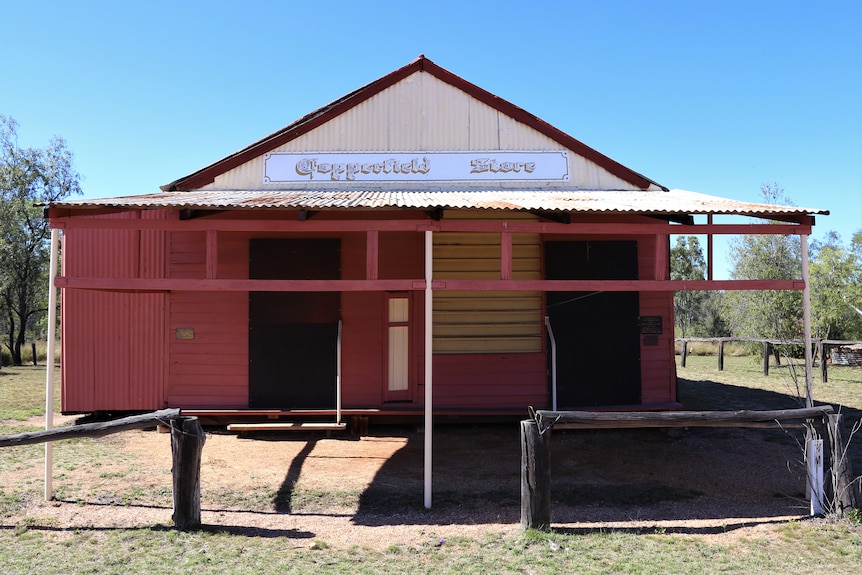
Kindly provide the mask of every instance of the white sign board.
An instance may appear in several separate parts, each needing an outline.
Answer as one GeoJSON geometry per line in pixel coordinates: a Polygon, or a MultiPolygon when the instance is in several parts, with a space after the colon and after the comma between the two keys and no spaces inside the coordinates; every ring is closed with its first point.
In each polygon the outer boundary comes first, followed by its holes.
{"type": "Polygon", "coordinates": [[[406,152],[377,152],[269,153],[264,156],[263,184],[297,183],[311,181],[326,182],[337,181],[350,182],[373,181],[379,182],[416,181],[538,181],[569,182],[568,151],[552,151],[406,152]]]}

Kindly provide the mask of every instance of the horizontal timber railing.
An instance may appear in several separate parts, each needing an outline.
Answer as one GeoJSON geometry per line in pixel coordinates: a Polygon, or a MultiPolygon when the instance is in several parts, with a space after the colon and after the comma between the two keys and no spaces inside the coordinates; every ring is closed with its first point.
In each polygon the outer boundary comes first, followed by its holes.
{"type": "Polygon", "coordinates": [[[549,529],[551,524],[550,431],[555,427],[571,429],[671,428],[688,427],[780,427],[798,424],[825,426],[829,436],[832,487],[838,512],[858,507],[862,502],[858,481],[854,479],[852,469],[846,456],[847,442],[844,437],[842,415],[828,405],[810,408],[763,411],[744,410],[740,411],[608,412],[530,410],[532,417],[521,422],[521,525],[523,529],[549,529]]]}
{"type": "MultiPolygon", "coordinates": [[[[790,345],[804,345],[804,340],[787,340],[771,338],[714,337],[692,337],[690,338],[675,338],[676,342],[681,343],[681,352],[680,367],[686,367],[688,352],[688,344],[694,342],[701,342],[717,344],[717,359],[719,372],[724,369],[724,358],[725,344],[731,342],[760,343],[763,349],[763,372],[765,376],[769,376],[769,360],[770,354],[774,355],[777,365],[781,365],[781,359],[779,351],[779,346],[790,345]]],[[[850,340],[837,340],[812,338],[812,344],[815,348],[814,358],[819,358],[820,377],[822,382],[828,382],[828,374],[826,356],[831,347],[845,346],[862,344],[862,341],[850,340]]]]}
{"type": "Polygon", "coordinates": [[[96,438],[124,431],[147,428],[159,424],[170,424],[171,434],[173,489],[173,514],[172,518],[177,529],[184,530],[195,529],[201,526],[200,483],[201,453],[206,438],[197,417],[183,417],[179,409],[166,409],[148,413],[131,416],[115,420],[62,427],[47,430],[0,437],[0,448],[19,446],[77,438],[96,438]]]}

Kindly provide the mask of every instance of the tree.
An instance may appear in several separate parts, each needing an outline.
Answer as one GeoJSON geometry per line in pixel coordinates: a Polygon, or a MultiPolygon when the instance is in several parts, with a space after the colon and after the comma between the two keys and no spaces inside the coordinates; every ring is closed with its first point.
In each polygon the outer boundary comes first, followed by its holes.
{"type": "Polygon", "coordinates": [[[36,204],[60,200],[73,194],[80,194],[79,175],[72,167],[73,155],[61,137],[55,135],[45,148],[19,148],[17,141],[17,123],[13,118],[0,115],[0,215],[0,325],[3,329],[4,346],[9,350],[14,364],[22,364],[21,349],[26,340],[27,330],[32,330],[38,317],[46,311],[50,228],[36,204]]]}
{"type": "MultiPolygon", "coordinates": [[[[677,236],[675,245],[670,251],[670,280],[705,280],[706,263],[697,236],[677,236]]],[[[687,337],[696,323],[704,318],[704,308],[707,292],[699,291],[677,291],[674,296],[674,311],[675,323],[679,330],[679,337],[687,337]]]]}
{"type": "MultiPolygon", "coordinates": [[[[680,337],[724,337],[730,335],[730,330],[722,314],[722,291],[677,291],[674,296],[674,309],[675,323],[680,337]]],[[[706,265],[701,246],[696,236],[678,236],[675,245],[670,251],[671,280],[705,280],[706,265]]]]}
{"type": "MultiPolygon", "coordinates": [[[[744,337],[787,339],[799,338],[802,334],[802,297],[799,291],[760,290],[756,291],[733,291],[725,294],[725,316],[729,321],[734,335],[744,337]]],[[[801,246],[797,236],[757,235],[743,236],[730,241],[730,256],[733,263],[731,274],[732,279],[792,279],[801,277],[801,246]]],[[[793,205],[779,184],[764,184],[760,190],[765,203],[793,205]]]]}
{"type": "Polygon", "coordinates": [[[844,247],[838,234],[833,231],[828,233],[824,242],[812,242],[812,259],[810,267],[812,320],[813,332],[816,337],[836,339],[862,339],[862,316],[854,308],[862,308],[862,229],[856,233],[849,249],[844,247]]]}

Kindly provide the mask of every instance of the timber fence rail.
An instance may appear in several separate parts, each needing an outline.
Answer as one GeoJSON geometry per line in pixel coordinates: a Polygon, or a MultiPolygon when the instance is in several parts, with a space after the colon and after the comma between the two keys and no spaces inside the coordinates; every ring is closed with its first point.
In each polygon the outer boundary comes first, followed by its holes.
{"type": "Polygon", "coordinates": [[[28,445],[77,438],[97,438],[120,432],[150,427],[160,424],[170,425],[171,435],[173,490],[173,513],[172,518],[177,529],[184,530],[196,529],[201,526],[200,484],[201,453],[206,438],[197,417],[183,417],[179,409],[167,409],[108,421],[76,425],[35,432],[30,432],[0,437],[0,448],[28,445]]]}
{"type": "MultiPolygon", "coordinates": [[[[675,338],[675,342],[681,343],[680,366],[685,369],[688,355],[688,344],[694,342],[711,343],[717,345],[717,369],[722,372],[724,368],[724,360],[725,344],[734,342],[751,343],[761,343],[763,350],[763,375],[769,376],[769,360],[770,354],[774,355],[777,365],[781,365],[781,357],[779,351],[779,347],[787,345],[804,345],[804,340],[786,340],[770,338],[715,337],[714,337],[689,337],[685,338],[675,338]]],[[[814,349],[813,359],[819,358],[820,378],[823,383],[828,382],[828,371],[826,357],[832,347],[836,347],[862,344],[862,341],[852,340],[836,340],[816,338],[811,339],[814,349]]]]}
{"type": "Polygon", "coordinates": [[[551,524],[550,431],[555,427],[570,429],[668,428],[691,427],[783,427],[791,425],[826,426],[831,449],[831,476],[835,512],[841,514],[850,509],[859,508],[862,503],[862,496],[859,492],[859,481],[855,480],[847,455],[847,442],[843,436],[843,416],[828,405],[810,408],[758,411],[749,410],[735,411],[607,412],[531,410],[532,418],[521,422],[521,525],[523,529],[549,529],[551,524]]]}

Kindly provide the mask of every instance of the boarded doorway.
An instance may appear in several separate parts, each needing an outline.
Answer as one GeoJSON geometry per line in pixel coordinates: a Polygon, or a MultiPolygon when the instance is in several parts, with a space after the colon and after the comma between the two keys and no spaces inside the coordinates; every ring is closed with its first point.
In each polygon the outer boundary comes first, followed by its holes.
{"type": "MultiPolygon", "coordinates": [[[[641,403],[641,386],[639,318],[639,294],[635,292],[548,292],[546,298],[547,313],[557,342],[557,408],[564,409],[598,406],[632,405],[641,403]]],[[[545,242],[545,278],[550,279],[638,279],[637,243],[633,241],[569,242],[545,242]]]]}
{"type": "MultiPolygon", "coordinates": [[[[336,399],[337,334],[340,311],[340,292],[249,292],[249,408],[334,408],[336,399]]],[[[249,244],[250,260],[249,275],[251,279],[340,280],[340,239],[252,239],[249,244]]]]}

